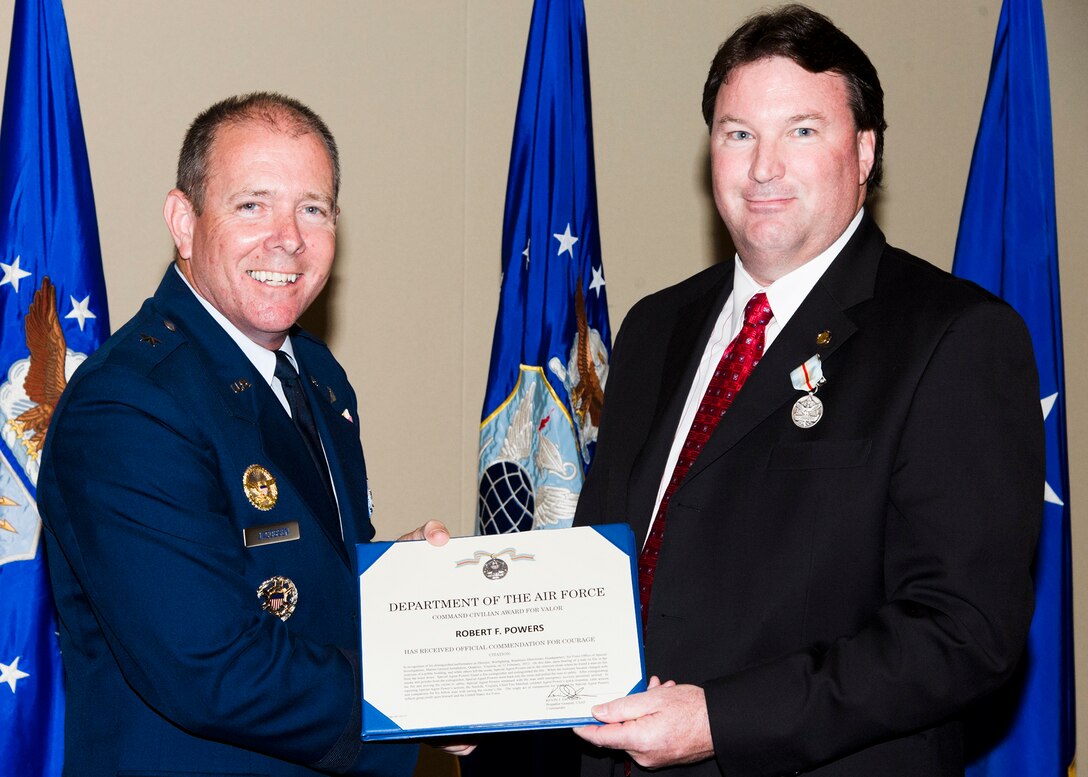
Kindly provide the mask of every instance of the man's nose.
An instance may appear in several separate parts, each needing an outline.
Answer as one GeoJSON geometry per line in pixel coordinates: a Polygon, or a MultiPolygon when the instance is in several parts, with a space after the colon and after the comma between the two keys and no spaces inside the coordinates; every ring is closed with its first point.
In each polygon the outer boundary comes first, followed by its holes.
{"type": "Polygon", "coordinates": [[[749,173],[749,178],[758,183],[766,183],[782,176],[784,172],[784,161],[778,143],[773,140],[761,140],[757,142],[749,173]]]}
{"type": "Polygon", "coordinates": [[[295,254],[301,252],[305,247],[305,241],[299,226],[296,214],[292,212],[276,216],[273,231],[269,238],[272,246],[280,249],[289,254],[295,254]]]}

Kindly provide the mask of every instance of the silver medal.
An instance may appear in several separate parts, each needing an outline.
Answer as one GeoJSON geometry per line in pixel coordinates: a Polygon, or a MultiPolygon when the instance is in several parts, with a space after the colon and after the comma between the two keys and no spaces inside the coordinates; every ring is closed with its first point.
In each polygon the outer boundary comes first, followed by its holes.
{"type": "Polygon", "coordinates": [[[813,394],[809,393],[799,398],[793,406],[791,414],[793,422],[800,428],[806,429],[815,425],[821,420],[823,413],[823,402],[813,394]]]}

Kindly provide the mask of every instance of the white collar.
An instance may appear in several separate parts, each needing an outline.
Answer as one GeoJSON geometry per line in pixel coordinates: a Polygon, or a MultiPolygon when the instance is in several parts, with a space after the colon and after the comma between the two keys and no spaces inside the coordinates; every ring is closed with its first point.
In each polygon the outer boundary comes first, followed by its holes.
{"type": "Polygon", "coordinates": [[[768,286],[760,286],[744,268],[739,255],[735,256],[733,303],[733,330],[738,331],[743,322],[744,309],[751,297],[759,291],[766,293],[775,319],[782,328],[797,310],[845,245],[857,230],[864,213],[862,207],[840,236],[826,249],[814,258],[783,276],[768,286]]]}

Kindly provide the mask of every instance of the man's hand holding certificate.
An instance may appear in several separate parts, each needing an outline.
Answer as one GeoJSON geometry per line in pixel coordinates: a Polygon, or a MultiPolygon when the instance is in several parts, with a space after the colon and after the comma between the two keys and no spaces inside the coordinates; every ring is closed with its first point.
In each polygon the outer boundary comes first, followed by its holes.
{"type": "Polygon", "coordinates": [[[574,726],[592,722],[591,706],[646,688],[633,564],[634,542],[628,527],[618,524],[507,535],[456,538],[440,548],[423,542],[375,543],[358,546],[362,644],[363,740],[374,740],[534,728],[574,726]]]}

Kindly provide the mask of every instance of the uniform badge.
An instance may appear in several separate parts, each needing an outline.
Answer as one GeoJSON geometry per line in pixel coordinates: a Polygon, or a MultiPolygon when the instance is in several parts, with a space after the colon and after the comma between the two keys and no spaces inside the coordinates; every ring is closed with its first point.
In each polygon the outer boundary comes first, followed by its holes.
{"type": "Polygon", "coordinates": [[[249,502],[258,510],[265,511],[272,509],[276,504],[278,496],[278,489],[275,478],[267,469],[260,465],[254,464],[246,468],[243,477],[243,490],[249,502]]]}
{"type": "Polygon", "coordinates": [[[298,590],[293,581],[288,578],[280,576],[275,576],[263,582],[257,590],[257,595],[260,600],[261,609],[285,621],[294,613],[298,600],[298,590]]]}

